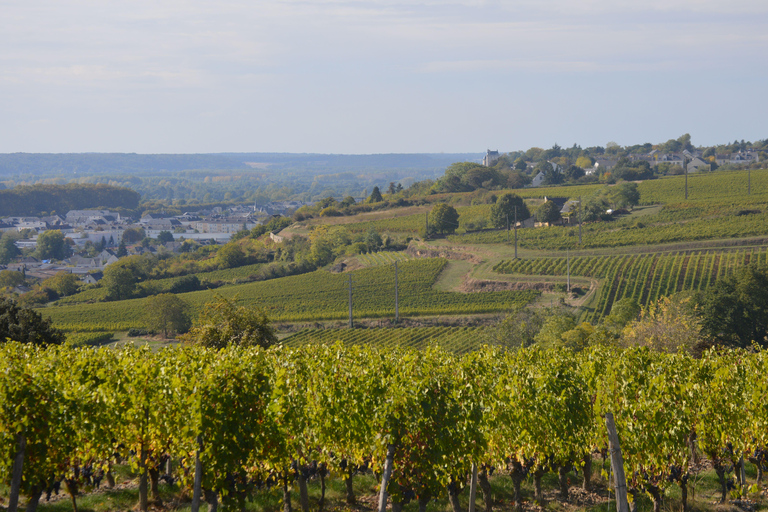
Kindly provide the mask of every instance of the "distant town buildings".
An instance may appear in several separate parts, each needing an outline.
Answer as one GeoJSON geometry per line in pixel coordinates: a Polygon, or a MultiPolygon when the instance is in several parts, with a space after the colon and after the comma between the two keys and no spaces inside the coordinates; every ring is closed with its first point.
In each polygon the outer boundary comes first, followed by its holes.
{"type": "MultiPolygon", "coordinates": [[[[137,221],[108,210],[72,210],[64,216],[32,217],[11,217],[0,219],[0,233],[7,231],[24,232],[27,236],[15,243],[20,249],[34,249],[37,244],[37,235],[48,230],[60,230],[70,240],[76,253],[90,244],[104,248],[101,253],[93,257],[75,255],[61,262],[39,261],[32,257],[26,257],[21,261],[7,265],[7,269],[21,271],[32,277],[47,278],[63,271],[79,275],[84,282],[95,283],[100,279],[105,268],[118,260],[117,250],[127,229],[142,228],[147,237],[156,239],[162,230],[173,234],[174,241],[162,244],[162,250],[179,253],[183,240],[193,240],[202,245],[227,243],[235,232],[245,229],[249,230],[276,215],[290,214],[298,208],[309,203],[297,201],[281,201],[268,204],[262,207],[248,206],[221,207],[173,216],[162,213],[148,213],[137,221]]],[[[128,255],[158,252],[154,246],[145,247],[137,244],[128,248],[128,255]]]]}

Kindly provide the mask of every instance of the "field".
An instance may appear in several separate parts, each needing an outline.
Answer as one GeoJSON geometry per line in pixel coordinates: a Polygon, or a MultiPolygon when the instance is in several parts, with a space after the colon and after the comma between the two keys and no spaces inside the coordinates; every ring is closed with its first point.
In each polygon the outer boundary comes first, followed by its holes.
{"type": "MultiPolygon", "coordinates": [[[[750,263],[768,263],[768,250],[764,248],[744,248],[730,250],[702,250],[595,256],[577,256],[570,259],[570,271],[572,276],[580,276],[601,279],[602,283],[592,305],[586,312],[586,321],[596,322],[609,313],[614,302],[628,296],[644,306],[664,296],[683,291],[701,291],[718,279],[732,272],[735,268],[750,263]]],[[[566,257],[540,257],[530,259],[504,260],[493,267],[494,271],[504,274],[532,276],[566,276],[568,263],[566,257]]]]}
{"type": "MultiPolygon", "coordinates": [[[[768,236],[768,170],[751,171],[751,195],[747,194],[747,171],[730,171],[689,175],[689,198],[685,201],[684,190],[685,177],[677,176],[645,181],[638,184],[641,205],[664,205],[646,215],[630,215],[613,221],[584,224],[581,248],[605,248],[757,236],[768,236]]],[[[491,205],[456,206],[460,216],[457,234],[448,237],[451,242],[462,244],[494,244],[506,242],[507,234],[504,230],[493,230],[489,220],[491,205]]],[[[535,250],[558,250],[579,247],[577,226],[558,227],[549,228],[525,229],[518,230],[519,247],[535,250]]],[[[397,211],[393,209],[393,217],[346,224],[347,229],[353,232],[366,232],[371,229],[415,236],[426,225],[425,213],[394,217],[397,211]]],[[[586,198],[603,188],[604,184],[577,186],[509,190],[535,203],[544,197],[586,198]]],[[[447,202],[459,201],[464,194],[454,194],[453,199],[446,197],[447,202]]],[[[497,196],[507,191],[494,191],[497,196]]],[[[354,217],[345,219],[353,222],[354,217]]]]}
{"type": "MultiPolygon", "coordinates": [[[[236,297],[239,302],[261,307],[273,321],[307,321],[341,319],[348,317],[348,280],[351,275],[353,290],[353,314],[357,317],[381,318],[394,316],[395,291],[394,282],[394,267],[381,265],[343,274],[336,274],[321,270],[307,274],[266,281],[231,286],[212,291],[199,291],[178,295],[190,304],[195,313],[219,294],[225,297],[236,297]]],[[[505,311],[532,301],[538,294],[531,291],[505,291],[468,294],[433,290],[433,285],[448,260],[436,258],[406,261],[399,265],[399,312],[404,316],[476,314],[505,311]]],[[[57,327],[75,331],[119,331],[134,327],[144,327],[145,298],[122,301],[49,307],[41,311],[44,316],[50,316],[57,327]]]]}
{"type": "MultiPolygon", "coordinates": [[[[260,263],[235,268],[212,271],[194,274],[202,282],[214,282],[221,281],[227,284],[238,284],[247,281],[249,276],[257,272],[264,265],[260,263]]],[[[86,302],[104,301],[106,298],[107,293],[105,288],[93,288],[59,299],[54,305],[61,305],[74,304],[86,302]]],[[[154,293],[165,293],[169,291],[175,283],[183,279],[183,276],[160,279],[154,279],[145,281],[140,284],[143,288],[151,290],[154,293]]]]}
{"type": "Polygon", "coordinates": [[[327,344],[340,341],[346,344],[361,345],[374,345],[381,348],[408,347],[412,348],[423,349],[431,344],[435,344],[450,352],[464,353],[477,348],[479,344],[478,339],[482,333],[483,329],[478,327],[408,327],[410,328],[330,329],[305,329],[282,340],[288,346],[297,346],[311,344],[327,344]]]}

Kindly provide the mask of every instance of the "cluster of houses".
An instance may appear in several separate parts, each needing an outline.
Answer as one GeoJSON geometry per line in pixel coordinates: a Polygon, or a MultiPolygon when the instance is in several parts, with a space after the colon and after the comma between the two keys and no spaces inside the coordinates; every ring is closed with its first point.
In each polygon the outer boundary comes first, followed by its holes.
{"type": "MultiPolygon", "coordinates": [[[[170,232],[175,240],[163,244],[166,251],[179,252],[184,240],[194,240],[202,245],[227,243],[235,232],[245,229],[250,229],[276,215],[288,213],[305,204],[297,201],[284,201],[269,204],[263,207],[249,206],[236,206],[226,209],[218,207],[208,211],[189,212],[175,216],[153,213],[142,216],[138,221],[109,210],[73,210],[64,215],[56,215],[44,217],[11,217],[0,219],[0,232],[10,231],[23,232],[28,236],[17,241],[16,245],[22,249],[35,249],[38,235],[46,230],[59,230],[75,244],[75,250],[84,249],[89,242],[104,249],[94,257],[75,255],[61,262],[43,261],[28,257],[4,267],[0,265],[0,270],[15,270],[24,272],[26,276],[45,279],[63,271],[79,275],[84,282],[93,283],[99,280],[105,267],[118,260],[117,249],[123,241],[123,236],[127,229],[142,228],[146,237],[156,239],[161,232],[170,232]]],[[[140,244],[126,246],[127,255],[155,252],[159,249],[154,246],[144,247],[140,244]]]]}
{"type": "MultiPolygon", "coordinates": [[[[685,167],[688,173],[693,173],[712,170],[712,162],[709,157],[705,158],[700,151],[692,151],[685,150],[679,153],[664,153],[654,149],[651,153],[638,155],[634,154],[629,156],[629,160],[633,162],[648,162],[652,167],[661,164],[666,164],[670,166],[685,167]]],[[[714,161],[717,166],[730,164],[735,165],[751,164],[759,162],[759,154],[754,151],[740,151],[732,154],[719,154],[714,156],[714,161]]],[[[586,175],[594,175],[612,170],[618,163],[618,159],[598,158],[592,167],[584,169],[586,175]]],[[[542,185],[545,177],[543,172],[539,172],[533,179],[530,186],[537,187],[542,185]]],[[[549,162],[555,172],[564,173],[564,168],[555,162],[549,162]]]]}

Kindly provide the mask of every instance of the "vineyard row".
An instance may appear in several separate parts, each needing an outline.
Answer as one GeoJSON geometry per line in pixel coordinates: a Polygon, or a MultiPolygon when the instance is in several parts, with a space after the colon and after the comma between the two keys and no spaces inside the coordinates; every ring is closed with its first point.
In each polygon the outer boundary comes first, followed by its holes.
{"type": "Polygon", "coordinates": [[[577,354],[531,348],[510,352],[487,348],[460,355],[441,350],[377,349],[370,346],[318,345],[267,350],[230,348],[218,352],[189,346],[152,352],[149,348],[102,349],[36,348],[9,342],[0,348],[0,481],[9,485],[15,458],[23,459],[22,492],[33,498],[45,489],[51,475],[63,474],[76,486],[80,465],[92,464],[108,472],[118,458],[130,460],[141,476],[141,508],[146,511],[147,477],[167,456],[177,460],[176,475],[187,488],[194,480],[220,496],[225,506],[241,506],[267,480],[286,490],[297,479],[300,487],[313,460],[345,479],[352,479],[355,468],[368,467],[385,476],[380,483],[396,503],[414,496],[420,500],[460,492],[474,463],[486,471],[503,467],[513,479],[518,507],[521,480],[529,473],[539,478],[548,471],[583,465],[586,478],[592,453],[607,446],[603,415],[612,412],[619,434],[630,488],[649,493],[656,503],[671,484],[685,487],[696,453],[707,457],[724,484],[725,467],[765,453],[768,437],[768,352],[708,352],[699,360],[684,354],[655,353],[645,348],[623,350],[598,346],[577,354]]]}

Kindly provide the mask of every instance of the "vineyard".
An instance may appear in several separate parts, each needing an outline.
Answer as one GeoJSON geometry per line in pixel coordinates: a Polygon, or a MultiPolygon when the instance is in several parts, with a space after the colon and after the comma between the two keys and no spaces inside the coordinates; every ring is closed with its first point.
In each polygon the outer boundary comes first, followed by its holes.
{"type": "MultiPolygon", "coordinates": [[[[765,198],[768,193],[768,168],[750,171],[726,171],[688,175],[689,200],[696,201],[702,200],[706,201],[713,200],[720,201],[725,199],[742,200],[751,196],[747,195],[749,174],[751,174],[751,195],[765,198]]],[[[685,176],[675,176],[652,180],[643,181],[638,185],[641,195],[642,204],[650,204],[680,202],[685,200],[685,176]]]]}
{"type": "MultiPolygon", "coordinates": [[[[582,227],[582,248],[603,248],[670,243],[674,242],[736,238],[768,235],[768,210],[764,207],[768,199],[768,170],[751,171],[751,194],[747,195],[747,171],[731,171],[689,175],[689,200],[684,199],[684,177],[679,176],[643,181],[638,185],[642,205],[664,204],[658,212],[642,216],[630,215],[607,222],[586,223],[582,227]]],[[[458,234],[447,237],[449,241],[461,244],[495,244],[507,242],[507,233],[503,230],[492,230],[490,223],[490,204],[457,207],[459,218],[458,234]]],[[[578,228],[573,226],[518,230],[519,247],[536,250],[559,250],[578,247],[578,228]]],[[[424,213],[401,217],[346,225],[347,229],[356,232],[366,232],[372,228],[380,232],[394,232],[415,235],[426,225],[424,213]]],[[[518,189],[513,192],[527,199],[539,199],[545,197],[586,198],[602,189],[604,185],[579,186],[518,189]]],[[[497,195],[506,191],[496,191],[497,195]]]]}
{"type": "Polygon", "coordinates": [[[764,465],[768,436],[768,352],[710,351],[700,357],[653,352],[645,348],[594,347],[579,353],[528,348],[510,352],[486,347],[460,356],[431,346],[424,350],[333,344],[263,349],[232,347],[217,351],[191,346],[153,351],[148,348],[101,349],[39,348],[10,342],[0,346],[0,481],[9,492],[9,509],[13,510],[19,492],[35,504],[55,473],[65,477],[69,488],[85,485],[83,467],[88,461],[109,475],[114,464],[127,460],[140,476],[138,509],[146,512],[167,458],[183,494],[199,501],[202,488],[214,492],[225,508],[243,510],[255,494],[282,494],[287,512],[290,486],[298,485],[302,511],[308,511],[307,478],[341,479],[347,482],[349,503],[355,502],[353,481],[360,472],[380,475],[381,499],[401,506],[412,500],[424,507],[434,499],[448,495],[454,512],[459,512],[473,468],[478,468],[479,499],[489,511],[495,502],[488,473],[503,471],[514,487],[514,511],[522,512],[521,482],[532,477],[536,502],[543,503],[541,480],[550,472],[564,497],[575,484],[590,489],[593,456],[608,448],[604,415],[611,413],[618,431],[629,491],[650,496],[656,512],[674,487],[681,488],[681,510],[689,510],[688,491],[695,496],[701,457],[713,468],[720,483],[719,502],[748,493],[748,482],[730,477],[742,457],[764,465]],[[21,477],[11,482],[14,466],[21,477]],[[570,468],[578,469],[578,483],[570,468]]]}
{"type": "MultiPolygon", "coordinates": [[[[230,284],[237,284],[247,281],[249,277],[257,272],[264,264],[252,264],[235,268],[225,269],[194,274],[198,278],[200,282],[214,282],[221,281],[230,284]]],[[[102,301],[106,299],[107,293],[106,289],[102,288],[92,288],[60,299],[56,301],[56,305],[60,305],[75,304],[85,302],[102,301]]],[[[170,291],[175,284],[184,279],[184,277],[171,277],[173,278],[154,279],[143,281],[140,286],[145,289],[150,290],[154,293],[166,293],[170,291]]]]}
{"type": "Polygon", "coordinates": [[[334,329],[305,329],[286,338],[282,341],[286,346],[295,347],[306,345],[330,344],[339,341],[349,345],[370,345],[382,349],[409,348],[423,350],[432,344],[439,346],[445,350],[456,353],[465,353],[480,347],[479,341],[484,329],[477,327],[408,327],[406,328],[334,329]]]}
{"type": "MultiPolygon", "coordinates": [[[[623,298],[628,297],[645,306],[663,297],[682,291],[702,291],[718,279],[733,272],[737,267],[752,263],[768,263],[768,248],[745,248],[728,251],[679,251],[666,253],[629,254],[605,256],[576,256],[570,259],[570,275],[595,278],[603,280],[591,311],[584,320],[595,323],[610,312],[613,303],[623,298]]],[[[568,262],[566,257],[541,257],[532,259],[503,260],[494,267],[494,271],[505,274],[553,276],[566,276],[568,262]]]]}
{"type": "MultiPolygon", "coordinates": [[[[263,309],[273,321],[308,321],[346,318],[348,314],[348,279],[352,278],[354,316],[371,318],[394,317],[395,301],[395,278],[393,266],[379,265],[344,274],[337,274],[322,270],[306,274],[259,282],[231,286],[212,291],[198,291],[178,295],[190,304],[195,313],[219,294],[228,298],[236,297],[240,303],[252,304],[263,309]]],[[[505,311],[527,304],[539,295],[536,291],[504,291],[467,294],[433,290],[433,284],[447,263],[446,259],[421,259],[403,262],[399,267],[399,312],[405,316],[474,314],[505,311]]],[[[45,309],[44,316],[50,316],[57,328],[75,331],[118,331],[136,327],[145,327],[145,299],[133,299],[124,301],[49,307],[45,309]]]]}
{"type": "MultiPolygon", "coordinates": [[[[540,250],[559,250],[581,248],[607,248],[670,243],[676,242],[738,238],[768,235],[768,212],[765,208],[766,197],[737,202],[681,203],[667,205],[658,213],[636,217],[631,215],[608,222],[585,223],[582,227],[582,246],[578,244],[578,225],[546,227],[518,229],[518,243],[521,248],[540,250]]],[[[506,230],[490,230],[449,236],[448,241],[461,244],[496,244],[507,242],[506,230]]]]}

